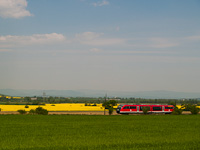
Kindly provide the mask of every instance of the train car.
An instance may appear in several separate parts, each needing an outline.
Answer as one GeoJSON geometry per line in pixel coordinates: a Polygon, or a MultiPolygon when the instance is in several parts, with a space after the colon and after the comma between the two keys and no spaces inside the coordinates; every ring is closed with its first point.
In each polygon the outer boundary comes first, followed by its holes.
{"type": "Polygon", "coordinates": [[[149,107],[149,109],[148,113],[161,113],[168,114],[172,113],[173,109],[174,111],[174,106],[172,105],[159,105],[161,104],[157,105],[156,104],[154,105],[136,105],[126,104],[124,105],[119,105],[116,110],[117,113],[122,114],[130,114],[139,113],[143,113],[143,112],[142,108],[145,107],[149,107]]]}

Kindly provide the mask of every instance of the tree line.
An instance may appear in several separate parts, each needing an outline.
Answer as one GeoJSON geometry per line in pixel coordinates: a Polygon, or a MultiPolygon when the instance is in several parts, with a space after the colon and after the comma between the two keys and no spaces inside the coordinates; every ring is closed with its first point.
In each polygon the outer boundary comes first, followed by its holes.
{"type": "MultiPolygon", "coordinates": [[[[36,97],[38,96],[30,97],[24,97],[20,99],[14,99],[12,96],[11,99],[7,99],[6,96],[1,96],[0,99],[0,103],[9,104],[31,104],[33,105],[49,103],[95,103],[97,104],[104,103],[105,97],[64,97],[55,97],[51,96],[47,97],[36,97]]],[[[152,104],[150,103],[157,104],[169,104],[173,102],[173,103],[180,104],[195,104],[199,106],[200,106],[200,99],[152,99],[138,98],[130,97],[132,98],[111,97],[107,97],[106,99],[109,100],[114,100],[118,102],[116,103],[135,103],[133,104],[147,103],[152,104]]]]}

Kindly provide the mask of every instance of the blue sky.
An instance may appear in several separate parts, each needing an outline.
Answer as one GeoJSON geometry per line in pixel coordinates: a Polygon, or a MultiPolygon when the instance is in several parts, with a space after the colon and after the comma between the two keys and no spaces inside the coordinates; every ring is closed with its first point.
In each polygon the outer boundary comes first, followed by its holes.
{"type": "Polygon", "coordinates": [[[15,89],[68,89],[72,90],[83,89],[87,89],[121,91],[145,91],[162,90],[192,92],[200,92],[200,4],[200,0],[167,0],[165,1],[157,0],[60,0],[0,0],[0,68],[1,72],[0,79],[0,89],[12,88],[15,89]]]}

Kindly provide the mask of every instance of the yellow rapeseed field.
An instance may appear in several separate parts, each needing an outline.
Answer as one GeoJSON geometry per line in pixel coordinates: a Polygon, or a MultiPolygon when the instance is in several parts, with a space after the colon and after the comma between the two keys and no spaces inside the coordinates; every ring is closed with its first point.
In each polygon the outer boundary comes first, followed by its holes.
{"type": "Polygon", "coordinates": [[[25,111],[30,111],[32,109],[36,109],[38,106],[43,107],[43,108],[48,110],[49,111],[104,111],[104,107],[102,107],[102,104],[97,104],[97,106],[85,106],[85,104],[83,103],[76,104],[74,103],[65,103],[63,104],[54,104],[38,105],[29,105],[28,104],[29,108],[25,108],[25,105],[0,105],[1,111],[16,111],[20,109],[27,110],[25,111]]]}

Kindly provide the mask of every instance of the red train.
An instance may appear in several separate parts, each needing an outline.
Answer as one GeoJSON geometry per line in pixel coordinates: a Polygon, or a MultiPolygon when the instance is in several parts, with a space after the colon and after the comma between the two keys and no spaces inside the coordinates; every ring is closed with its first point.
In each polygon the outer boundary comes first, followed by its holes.
{"type": "Polygon", "coordinates": [[[174,111],[174,106],[172,105],[159,105],[161,104],[157,105],[156,104],[152,105],[136,105],[126,104],[124,105],[119,105],[116,110],[118,112],[116,113],[123,114],[130,114],[139,113],[143,113],[143,112],[142,108],[144,107],[148,107],[151,109],[147,112],[150,113],[163,113],[168,114],[172,113],[173,109],[174,111]]]}

